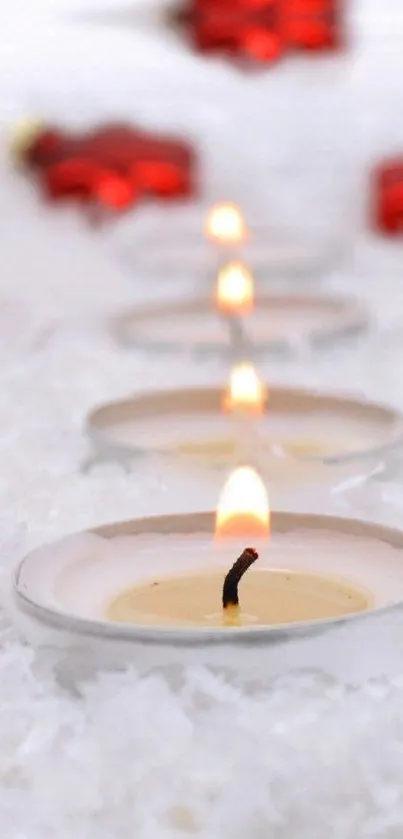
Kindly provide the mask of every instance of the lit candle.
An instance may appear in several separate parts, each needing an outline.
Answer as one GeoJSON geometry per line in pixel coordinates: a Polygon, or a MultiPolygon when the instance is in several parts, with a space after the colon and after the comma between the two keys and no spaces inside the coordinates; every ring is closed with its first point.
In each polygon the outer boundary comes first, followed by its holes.
{"type": "Polygon", "coordinates": [[[33,551],[16,569],[13,589],[16,620],[25,636],[34,644],[63,648],[70,677],[78,655],[79,667],[119,668],[131,663],[143,674],[161,666],[202,665],[218,667],[255,678],[289,673],[294,667],[324,670],[347,679],[357,680],[357,666],[364,665],[365,677],[377,674],[396,649],[396,621],[403,602],[403,531],[361,521],[280,511],[270,516],[265,488],[256,473],[245,468],[234,472],[222,495],[216,518],[216,540],[212,540],[215,519],[212,513],[174,514],[114,523],[58,540],[33,551]],[[376,635],[378,658],[360,655],[369,631],[376,635]],[[394,627],[386,638],[376,628],[394,627]]]}
{"type": "Polygon", "coordinates": [[[240,210],[236,204],[228,202],[222,202],[213,205],[206,216],[204,229],[205,237],[215,253],[215,264],[212,270],[213,275],[230,261],[241,259],[243,247],[248,237],[248,233],[244,219],[240,210]]]}
{"type": "Polygon", "coordinates": [[[205,232],[206,238],[221,250],[227,253],[236,251],[247,240],[247,232],[246,225],[240,210],[235,204],[229,203],[220,203],[213,206],[210,210],[207,216],[205,226],[205,232]]]}
{"type": "MultiPolygon", "coordinates": [[[[403,419],[399,411],[339,394],[276,387],[273,383],[270,387],[270,409],[248,416],[244,423],[253,424],[258,440],[256,451],[260,459],[245,458],[262,471],[269,485],[274,502],[281,507],[298,504],[304,492],[319,492],[320,499],[325,491],[359,475],[368,478],[383,465],[386,450],[390,450],[402,440],[403,419]]],[[[146,394],[140,393],[128,399],[106,404],[93,411],[87,421],[87,430],[96,451],[110,460],[117,458],[128,466],[139,462],[139,456],[158,453],[175,459],[176,469],[199,489],[204,479],[207,487],[217,487],[225,474],[239,462],[239,441],[235,433],[244,420],[236,412],[233,417],[235,399],[231,400],[231,388],[235,398],[240,399],[239,386],[250,377],[242,373],[224,393],[223,387],[172,389],[146,394]]],[[[256,392],[256,379],[251,390],[256,392]]]]}
{"type": "Polygon", "coordinates": [[[216,300],[219,311],[227,323],[229,329],[232,352],[234,359],[240,359],[248,344],[243,322],[246,316],[252,312],[254,305],[254,283],[252,274],[242,262],[229,262],[221,268],[217,277],[216,300]]]}
{"type": "MultiPolygon", "coordinates": [[[[259,555],[266,554],[266,561],[270,554],[270,511],[267,492],[260,476],[251,467],[245,466],[233,471],[224,487],[217,511],[214,543],[210,550],[214,566],[218,557],[231,565],[226,574],[221,570],[210,571],[206,568],[179,576],[160,576],[122,592],[111,599],[106,611],[108,619],[117,622],[131,622],[143,624],[213,627],[270,626],[284,623],[331,618],[368,608],[369,601],[366,593],[347,584],[321,575],[275,569],[259,568],[259,555]],[[259,549],[241,546],[245,539],[252,539],[259,549]]],[[[200,552],[200,558],[206,565],[206,553],[204,545],[200,552]]],[[[196,549],[192,547],[193,563],[196,549]]]]}
{"type": "Polygon", "coordinates": [[[220,311],[227,316],[236,317],[249,314],[254,309],[254,283],[252,274],[246,266],[240,262],[233,261],[226,264],[220,269],[217,279],[217,303],[220,311]]]}
{"type": "Polygon", "coordinates": [[[267,398],[267,391],[252,364],[244,362],[233,367],[230,374],[229,386],[223,401],[223,409],[230,412],[235,424],[237,447],[237,455],[240,460],[258,465],[261,461],[265,446],[260,434],[260,421],[263,415],[267,398]]]}
{"type": "Polygon", "coordinates": [[[252,363],[243,362],[233,367],[230,374],[230,379],[229,386],[224,401],[224,408],[231,411],[241,411],[246,414],[254,416],[260,416],[263,414],[265,405],[267,398],[267,389],[259,377],[252,363]]]}

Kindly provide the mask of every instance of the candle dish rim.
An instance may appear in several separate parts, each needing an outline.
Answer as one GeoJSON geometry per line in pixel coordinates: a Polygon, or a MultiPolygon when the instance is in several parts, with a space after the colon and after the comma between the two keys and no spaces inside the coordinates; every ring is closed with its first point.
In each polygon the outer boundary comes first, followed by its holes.
{"type": "MultiPolygon", "coordinates": [[[[233,642],[246,646],[248,642],[275,643],[281,641],[315,636],[330,628],[338,628],[353,621],[366,620],[385,614],[392,614],[403,609],[403,600],[393,604],[332,618],[270,626],[231,627],[230,631],[225,627],[173,627],[115,622],[104,620],[84,618],[57,610],[37,602],[21,590],[21,577],[25,567],[39,548],[24,556],[15,569],[12,578],[12,593],[15,604],[25,614],[52,628],[72,632],[80,636],[152,646],[174,644],[180,647],[202,646],[206,644],[227,645],[233,642]]],[[[403,552],[403,530],[363,519],[351,518],[315,513],[305,513],[280,510],[272,512],[272,523],[281,533],[299,529],[330,530],[380,540],[403,552]]],[[[82,535],[86,533],[102,536],[107,539],[119,535],[155,533],[212,533],[215,513],[210,511],[159,515],[102,524],[89,529],[68,535],[82,535]],[[180,522],[182,527],[176,530],[173,525],[180,522]],[[188,523],[189,531],[183,528],[183,522],[188,523]]],[[[47,544],[56,545],[67,536],[47,544]]]]}
{"type": "MultiPolygon", "coordinates": [[[[383,442],[365,449],[322,455],[293,455],[292,459],[298,462],[319,463],[326,465],[339,465],[363,461],[375,457],[380,458],[403,445],[403,413],[390,404],[355,398],[353,394],[340,391],[317,391],[306,388],[275,386],[264,383],[269,390],[271,402],[276,398],[312,400],[318,407],[327,402],[334,406],[356,408],[384,414],[397,425],[394,432],[383,442]]],[[[189,396],[189,403],[197,398],[217,397],[217,407],[221,404],[224,386],[195,387],[139,391],[130,397],[97,405],[88,412],[85,422],[85,431],[90,440],[97,446],[130,457],[139,457],[151,454],[177,458],[186,458],[186,455],[161,448],[138,447],[110,440],[105,432],[104,415],[117,410],[139,407],[144,403],[165,399],[177,403],[178,398],[189,396]]],[[[181,416],[203,413],[199,410],[182,411],[181,416]]],[[[139,416],[140,420],[150,416],[150,412],[139,416]]],[[[221,409],[217,415],[222,416],[221,409]]]]}
{"type": "MultiPolygon", "coordinates": [[[[300,245],[308,242],[314,245],[314,256],[310,255],[309,259],[285,266],[268,264],[265,272],[259,267],[253,271],[255,275],[262,283],[274,283],[279,277],[291,280],[293,284],[303,276],[315,281],[322,278],[324,271],[330,264],[339,263],[349,249],[349,243],[341,230],[321,232],[321,238],[318,242],[317,226],[307,228],[298,224],[274,223],[272,217],[266,208],[259,212],[259,220],[247,212],[246,224],[249,235],[248,241],[240,246],[241,250],[246,246],[252,248],[257,242],[260,246],[260,236],[268,237],[267,248],[272,253],[274,234],[274,249],[279,241],[300,245]]],[[[139,271],[148,270],[150,279],[155,281],[166,275],[165,267],[158,262],[147,268],[151,263],[134,257],[134,250],[124,242],[120,255],[121,261],[133,271],[133,265],[139,271]]],[[[143,250],[145,245],[149,251],[158,236],[161,219],[155,220],[155,213],[150,215],[149,210],[144,210],[137,229],[138,239],[133,243],[141,239],[143,250]]],[[[206,216],[212,205],[212,200],[200,200],[192,205],[192,210],[199,213],[200,217],[191,232],[201,247],[220,250],[220,246],[209,243],[199,235],[206,216]]],[[[200,269],[194,265],[194,279],[205,278],[207,268],[203,265],[200,269]]],[[[181,244],[183,241],[182,225],[176,232],[181,244]]],[[[327,161],[321,160],[318,167],[328,169],[327,161]]],[[[278,164],[272,161],[270,168],[278,170],[278,164]]],[[[190,209],[182,203],[180,209],[190,209]]],[[[130,241],[133,246],[132,237],[130,241]]]]}
{"type": "MultiPolygon", "coordinates": [[[[272,312],[273,304],[295,302],[303,308],[310,305],[320,306],[340,314],[342,320],[331,327],[313,329],[303,341],[314,350],[325,349],[333,343],[348,337],[356,336],[369,328],[371,320],[369,307],[362,301],[353,296],[339,294],[274,291],[256,293],[256,310],[272,312]]],[[[177,351],[182,348],[182,344],[169,340],[148,338],[144,333],[137,337],[130,332],[129,325],[140,326],[150,320],[163,320],[172,316],[187,316],[205,311],[211,315],[211,296],[201,295],[182,299],[169,299],[158,305],[148,303],[119,312],[108,319],[110,330],[117,343],[126,348],[140,349],[146,347],[157,352],[164,351],[177,351]]],[[[254,342],[253,350],[256,355],[274,352],[289,352],[293,350],[293,341],[287,338],[278,338],[260,342],[254,342]]],[[[231,350],[227,345],[213,341],[205,345],[197,342],[189,344],[189,349],[201,355],[219,354],[224,355],[230,354],[231,350]]]]}

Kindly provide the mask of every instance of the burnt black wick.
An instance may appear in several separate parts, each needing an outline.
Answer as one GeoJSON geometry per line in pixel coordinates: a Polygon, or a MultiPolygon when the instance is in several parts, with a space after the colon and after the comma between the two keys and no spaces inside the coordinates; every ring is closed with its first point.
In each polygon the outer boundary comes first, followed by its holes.
{"type": "Polygon", "coordinates": [[[222,602],[224,610],[230,607],[239,605],[238,586],[241,579],[250,566],[258,559],[258,552],[253,548],[246,548],[236,561],[226,576],[224,582],[222,596],[222,602]]]}

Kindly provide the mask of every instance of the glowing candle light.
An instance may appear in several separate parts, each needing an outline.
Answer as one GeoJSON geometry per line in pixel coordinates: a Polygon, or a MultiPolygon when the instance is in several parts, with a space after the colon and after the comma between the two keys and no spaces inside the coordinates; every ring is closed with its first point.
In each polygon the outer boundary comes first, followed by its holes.
{"type": "Polygon", "coordinates": [[[247,239],[247,232],[245,222],[239,209],[235,204],[229,203],[220,203],[213,206],[207,215],[205,227],[205,236],[212,242],[217,245],[222,245],[231,247],[240,245],[247,239]]]}
{"type": "Polygon", "coordinates": [[[226,320],[230,336],[231,349],[234,361],[239,359],[245,351],[248,342],[246,336],[242,319],[252,311],[254,304],[254,283],[252,274],[243,263],[234,261],[226,264],[218,273],[216,293],[216,302],[220,313],[226,320]]]}
{"type": "Polygon", "coordinates": [[[241,410],[247,414],[251,414],[255,416],[262,416],[267,398],[267,391],[264,385],[260,379],[253,365],[249,363],[242,363],[233,367],[230,374],[230,378],[229,387],[224,402],[224,409],[231,411],[241,410]]]}
{"type": "Polygon", "coordinates": [[[248,363],[242,363],[233,367],[231,371],[229,385],[223,401],[223,410],[231,413],[235,429],[235,437],[238,462],[247,462],[252,464],[261,465],[265,452],[260,433],[260,421],[265,409],[267,397],[267,392],[253,365],[248,363]]]}
{"type": "Polygon", "coordinates": [[[248,314],[253,309],[254,303],[254,282],[252,274],[249,270],[242,262],[228,262],[218,273],[216,298],[218,307],[221,313],[230,316],[236,316],[248,314]]]}
{"type": "Polygon", "coordinates": [[[227,538],[268,538],[270,531],[270,509],[267,491],[262,479],[256,471],[249,466],[242,466],[233,471],[223,488],[217,509],[216,520],[215,537],[218,541],[227,538]]]}

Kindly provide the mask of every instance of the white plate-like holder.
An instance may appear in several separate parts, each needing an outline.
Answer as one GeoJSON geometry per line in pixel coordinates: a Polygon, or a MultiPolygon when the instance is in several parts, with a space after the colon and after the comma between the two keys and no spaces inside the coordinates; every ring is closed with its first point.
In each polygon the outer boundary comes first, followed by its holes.
{"type": "MultiPolygon", "coordinates": [[[[244,331],[248,341],[248,354],[254,356],[269,354],[297,354],[301,352],[320,350],[358,335],[369,326],[369,314],[365,306],[353,298],[327,295],[274,293],[268,294],[257,294],[253,312],[245,320],[244,331]]],[[[228,324],[215,311],[213,299],[207,296],[187,300],[171,301],[139,307],[119,314],[111,320],[111,330],[119,344],[132,349],[148,349],[157,352],[183,352],[200,354],[204,356],[217,355],[233,358],[233,348],[229,339],[228,324]]]]}
{"type": "MultiPolygon", "coordinates": [[[[194,427],[194,438],[210,426],[219,429],[228,428],[229,435],[234,433],[230,417],[222,412],[223,390],[217,387],[174,390],[138,394],[128,399],[100,406],[87,415],[86,430],[93,451],[83,467],[85,473],[102,463],[116,463],[127,472],[140,468],[152,458],[168,470],[172,469],[199,483],[206,481],[215,494],[226,473],[237,464],[229,462],[218,469],[212,469],[210,463],[192,459],[175,452],[171,435],[176,423],[183,423],[188,429],[194,427]],[[144,436],[144,428],[148,429],[148,443],[144,436]],[[121,433],[128,426],[131,433],[121,433]]],[[[282,417],[289,416],[291,422],[297,424],[316,415],[323,417],[320,422],[326,436],[326,418],[339,418],[341,422],[351,420],[362,429],[362,438],[365,428],[373,429],[366,444],[347,451],[333,451],[329,456],[293,457],[284,462],[286,479],[274,480],[274,473],[268,465],[265,477],[270,485],[272,501],[281,506],[290,502],[297,504],[296,493],[305,494],[306,490],[315,486],[340,487],[359,476],[364,480],[381,473],[390,462],[400,458],[403,447],[403,417],[398,411],[389,406],[352,398],[347,395],[312,392],[298,389],[273,387],[269,389],[270,397],[267,419],[267,433],[273,420],[279,426],[282,417]]],[[[265,469],[258,457],[255,466],[265,469]]],[[[261,433],[264,438],[266,426],[262,425],[261,433]]]]}
{"type": "MultiPolygon", "coordinates": [[[[13,598],[16,621],[30,643],[53,652],[60,667],[73,679],[88,675],[98,668],[119,669],[131,664],[142,674],[161,668],[172,673],[179,667],[201,665],[228,671],[241,678],[266,680],[298,670],[308,670],[356,683],[365,678],[380,678],[403,669],[403,531],[351,519],[283,512],[274,514],[272,520],[273,542],[285,535],[291,545],[304,546],[304,540],[320,540],[331,550],[335,539],[341,566],[346,565],[343,549],[348,553],[348,568],[351,581],[359,581],[381,592],[378,606],[373,611],[327,621],[270,627],[227,629],[170,628],[114,623],[99,617],[100,602],[137,578],[141,557],[136,550],[136,538],[160,538],[166,535],[212,534],[215,515],[207,513],[162,516],[106,525],[33,551],[17,568],[13,581],[13,598]],[[129,561],[118,561],[113,551],[114,541],[122,539],[134,541],[129,561]],[[66,608],[66,590],[69,598],[66,608]]],[[[153,568],[152,561],[147,573],[163,573],[160,553],[153,568]]]]}

